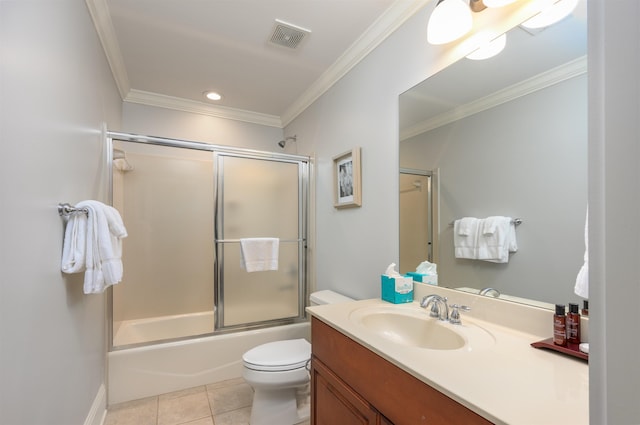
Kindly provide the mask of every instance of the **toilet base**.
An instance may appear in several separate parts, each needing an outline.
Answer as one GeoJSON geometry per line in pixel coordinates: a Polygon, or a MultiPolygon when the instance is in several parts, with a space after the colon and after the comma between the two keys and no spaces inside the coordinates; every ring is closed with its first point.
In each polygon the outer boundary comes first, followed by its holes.
{"type": "Polygon", "coordinates": [[[255,389],[251,412],[250,425],[294,425],[306,421],[310,416],[310,411],[308,399],[308,386],[299,388],[288,388],[271,390],[255,389]]]}

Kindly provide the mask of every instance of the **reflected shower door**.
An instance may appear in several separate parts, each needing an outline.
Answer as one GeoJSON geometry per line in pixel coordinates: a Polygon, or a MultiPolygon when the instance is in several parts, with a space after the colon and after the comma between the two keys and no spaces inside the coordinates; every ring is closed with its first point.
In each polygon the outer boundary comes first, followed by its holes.
{"type": "Polygon", "coordinates": [[[426,260],[433,262],[432,243],[432,206],[431,175],[410,173],[401,171],[399,180],[400,194],[400,205],[399,212],[400,250],[399,273],[414,271],[419,264],[426,260]]]}
{"type": "Polygon", "coordinates": [[[289,321],[303,317],[304,284],[305,207],[307,163],[291,161],[216,153],[216,249],[217,259],[216,264],[218,283],[216,290],[216,328],[230,328],[275,321],[289,321]],[[275,237],[280,239],[278,270],[247,273],[241,266],[240,238],[275,237]]]}

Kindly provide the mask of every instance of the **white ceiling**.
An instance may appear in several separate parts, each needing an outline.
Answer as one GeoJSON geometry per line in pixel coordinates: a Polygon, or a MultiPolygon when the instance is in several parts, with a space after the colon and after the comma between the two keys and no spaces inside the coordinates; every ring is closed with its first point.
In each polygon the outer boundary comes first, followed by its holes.
{"type": "Polygon", "coordinates": [[[285,125],[321,94],[404,21],[432,0],[130,0],[86,0],[123,99],[127,101],[194,111],[281,127],[285,125]],[[269,42],[276,18],[312,31],[295,50],[274,45],[269,42]],[[216,90],[224,96],[221,102],[215,103],[205,100],[203,93],[208,90],[216,90]]]}

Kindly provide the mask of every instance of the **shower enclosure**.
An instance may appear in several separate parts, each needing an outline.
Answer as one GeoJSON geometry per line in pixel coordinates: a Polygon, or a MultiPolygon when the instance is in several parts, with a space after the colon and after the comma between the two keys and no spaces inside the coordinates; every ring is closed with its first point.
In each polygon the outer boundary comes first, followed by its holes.
{"type": "Polygon", "coordinates": [[[128,233],[123,245],[124,279],[112,288],[110,298],[112,350],[152,343],[292,323],[303,320],[306,295],[306,257],[309,162],[307,157],[224,147],[202,143],[109,132],[107,141],[112,173],[112,203],[122,214],[128,233]],[[249,237],[275,237],[280,239],[278,270],[248,273],[241,266],[240,239],[249,237]]]}

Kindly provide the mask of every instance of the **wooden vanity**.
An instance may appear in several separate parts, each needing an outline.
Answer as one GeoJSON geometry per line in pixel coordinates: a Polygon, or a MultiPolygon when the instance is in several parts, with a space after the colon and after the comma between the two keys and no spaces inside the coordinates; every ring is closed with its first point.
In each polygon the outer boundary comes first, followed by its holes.
{"type": "Polygon", "coordinates": [[[410,424],[453,424],[470,425],[491,423],[476,413],[422,382],[363,346],[314,317],[312,318],[311,425],[334,425],[369,424],[373,425],[410,424]]]}
{"type": "MultiPolygon", "coordinates": [[[[584,360],[532,347],[531,343],[547,337],[554,311],[510,303],[436,287],[427,287],[418,296],[436,293],[473,309],[463,317],[463,325],[438,324],[464,336],[465,346],[458,348],[430,348],[414,345],[420,341],[397,340],[392,327],[387,326],[396,312],[409,315],[424,314],[417,302],[397,305],[374,299],[307,307],[311,320],[312,359],[311,364],[311,425],[418,425],[422,424],[577,425],[589,425],[589,405],[588,364],[584,360]],[[390,320],[383,325],[366,325],[364,319],[382,311],[390,320]]],[[[415,322],[395,322],[417,327],[423,329],[415,322]]]]}

